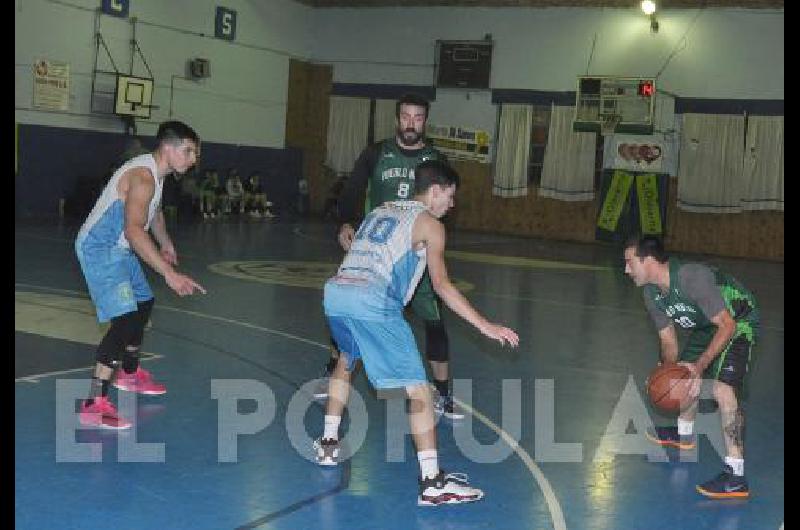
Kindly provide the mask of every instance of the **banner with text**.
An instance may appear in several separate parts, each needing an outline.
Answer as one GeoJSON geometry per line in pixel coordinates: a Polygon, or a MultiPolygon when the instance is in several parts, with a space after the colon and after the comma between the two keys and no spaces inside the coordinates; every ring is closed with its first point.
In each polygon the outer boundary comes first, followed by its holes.
{"type": "Polygon", "coordinates": [[[426,132],[426,137],[432,145],[446,155],[450,160],[459,160],[476,161],[482,163],[491,163],[491,137],[489,132],[473,128],[436,125],[428,125],[426,132]]]}
{"type": "Polygon", "coordinates": [[[598,212],[596,235],[597,240],[620,242],[633,233],[664,236],[668,182],[668,175],[649,173],[633,173],[621,170],[605,170],[603,174],[603,184],[601,192],[601,206],[598,212]]]}
{"type": "Polygon", "coordinates": [[[36,108],[65,111],[69,109],[69,63],[40,59],[35,62],[33,67],[34,83],[33,106],[36,108]]]}

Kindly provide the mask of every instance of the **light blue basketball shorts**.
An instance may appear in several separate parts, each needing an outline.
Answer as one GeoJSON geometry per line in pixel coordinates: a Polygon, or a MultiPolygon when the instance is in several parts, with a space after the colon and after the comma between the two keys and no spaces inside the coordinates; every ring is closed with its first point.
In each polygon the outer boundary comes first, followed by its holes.
{"type": "Polygon", "coordinates": [[[76,253],[89,290],[90,296],[96,308],[98,322],[109,322],[112,318],[139,310],[136,302],[144,302],[154,298],[153,294],[137,256],[130,250],[121,247],[103,248],[87,248],[83,239],[78,239],[75,244],[76,253]]]}
{"type": "Polygon", "coordinates": [[[348,371],[352,371],[357,360],[363,361],[366,374],[372,385],[377,389],[399,388],[426,383],[426,375],[412,330],[403,317],[378,320],[367,320],[344,316],[326,315],[333,338],[348,363],[348,371]]]}

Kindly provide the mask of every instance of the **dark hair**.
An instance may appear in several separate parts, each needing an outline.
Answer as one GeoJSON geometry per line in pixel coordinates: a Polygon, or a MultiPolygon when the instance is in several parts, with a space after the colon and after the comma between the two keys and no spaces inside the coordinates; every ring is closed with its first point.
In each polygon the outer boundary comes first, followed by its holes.
{"type": "Polygon", "coordinates": [[[402,96],[396,103],[396,118],[400,119],[399,118],[401,105],[413,105],[423,107],[425,110],[425,115],[426,121],[428,116],[430,104],[427,99],[417,94],[413,94],[409,93],[402,96]]]}
{"type": "Polygon", "coordinates": [[[191,127],[180,121],[168,121],[162,123],[159,127],[157,132],[156,139],[159,146],[165,143],[179,143],[184,140],[190,140],[198,144],[198,135],[191,127]]]}
{"type": "Polygon", "coordinates": [[[659,237],[653,236],[646,236],[632,235],[627,240],[624,249],[635,247],[635,255],[640,258],[652,257],[660,263],[668,262],[669,256],[665,249],[662,241],[659,237]]]}
{"type": "Polygon", "coordinates": [[[416,166],[414,175],[415,183],[415,194],[423,194],[433,185],[439,185],[445,187],[452,185],[459,186],[460,182],[460,178],[457,172],[444,162],[439,160],[429,160],[423,162],[416,166]]]}

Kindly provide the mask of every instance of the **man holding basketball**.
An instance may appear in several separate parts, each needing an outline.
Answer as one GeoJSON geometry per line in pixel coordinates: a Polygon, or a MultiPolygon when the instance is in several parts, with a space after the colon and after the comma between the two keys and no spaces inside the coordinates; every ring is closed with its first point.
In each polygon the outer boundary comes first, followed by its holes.
{"type": "Polygon", "coordinates": [[[697,486],[697,492],[711,498],[745,498],[749,496],[749,487],[744,475],[744,431],[745,419],[741,401],[759,327],[759,312],[754,296],[732,276],[707,265],[696,263],[684,263],[668,256],[661,241],[657,237],[647,236],[629,240],[624,247],[625,271],[638,287],[644,287],[645,305],[658,330],[662,363],[679,362],[688,367],[695,379],[691,394],[692,404],[681,412],[676,427],[658,427],[646,437],[660,445],[688,449],[694,448],[696,443],[693,427],[700,387],[700,377],[713,380],[713,396],[719,406],[723,436],[726,448],[725,469],[719,476],[697,486]],[[677,335],[673,323],[692,331],[684,348],[679,351],[677,335]]]}

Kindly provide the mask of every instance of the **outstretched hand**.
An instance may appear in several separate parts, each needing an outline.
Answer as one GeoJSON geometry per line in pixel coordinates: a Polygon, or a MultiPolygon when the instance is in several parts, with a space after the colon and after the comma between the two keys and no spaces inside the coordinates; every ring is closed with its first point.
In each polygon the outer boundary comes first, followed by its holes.
{"type": "Polygon", "coordinates": [[[490,323],[485,329],[481,330],[484,335],[490,338],[498,341],[503,345],[509,344],[510,346],[515,347],[519,345],[519,337],[515,331],[502,325],[490,323]]]}
{"type": "Polygon", "coordinates": [[[203,287],[188,276],[175,272],[173,272],[164,277],[168,285],[168,286],[180,296],[192,295],[197,291],[206,295],[206,291],[203,287]]]}

